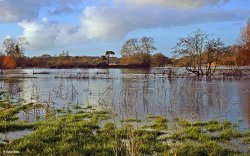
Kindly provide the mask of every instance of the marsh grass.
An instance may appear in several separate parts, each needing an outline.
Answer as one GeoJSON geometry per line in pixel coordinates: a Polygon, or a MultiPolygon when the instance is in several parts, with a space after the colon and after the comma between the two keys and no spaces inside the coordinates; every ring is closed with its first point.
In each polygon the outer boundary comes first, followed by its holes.
{"type": "Polygon", "coordinates": [[[69,112],[65,111],[55,111],[56,115],[50,118],[44,118],[47,120],[40,120],[32,123],[21,121],[15,118],[16,114],[21,111],[37,108],[41,108],[45,105],[32,103],[24,105],[13,104],[0,101],[0,108],[2,112],[0,115],[0,132],[18,131],[27,129],[32,130],[31,134],[25,136],[10,142],[0,143],[0,152],[2,155],[5,150],[15,151],[19,151],[21,155],[132,155],[136,156],[140,155],[216,155],[214,156],[238,154],[246,155],[250,153],[230,147],[238,147],[242,145],[250,147],[250,133],[237,130],[237,125],[227,121],[188,121],[179,119],[169,121],[163,116],[156,116],[150,115],[143,119],[132,118],[124,119],[118,123],[112,120],[114,116],[111,110],[107,110],[99,109],[92,106],[75,108],[69,112]]]}

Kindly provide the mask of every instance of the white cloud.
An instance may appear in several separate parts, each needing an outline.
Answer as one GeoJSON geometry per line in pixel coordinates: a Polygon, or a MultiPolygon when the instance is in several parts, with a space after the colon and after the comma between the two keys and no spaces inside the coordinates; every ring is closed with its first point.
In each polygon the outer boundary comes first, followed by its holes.
{"type": "Polygon", "coordinates": [[[153,10],[130,8],[101,7],[86,7],[83,12],[79,25],[57,23],[49,22],[45,17],[40,21],[33,22],[29,21],[20,23],[20,26],[23,27],[24,31],[22,36],[26,37],[30,43],[30,49],[36,50],[70,45],[71,44],[83,44],[89,41],[96,40],[102,40],[106,41],[123,39],[128,33],[140,29],[163,28],[168,28],[174,26],[180,26],[203,23],[210,22],[236,21],[248,18],[250,11],[248,10],[225,10],[213,8],[207,9],[202,8],[189,10],[165,9],[153,9],[153,10]]]}
{"type": "Polygon", "coordinates": [[[26,38],[28,40],[29,44],[28,48],[31,50],[35,50],[48,49],[52,48],[56,46],[65,46],[70,44],[78,39],[79,34],[77,33],[78,29],[78,27],[73,25],[56,23],[46,21],[44,18],[40,21],[35,21],[31,22],[25,21],[18,24],[24,29],[22,36],[26,38]]]}
{"type": "Polygon", "coordinates": [[[150,5],[150,6],[154,5],[159,6],[163,6],[179,8],[185,8],[183,9],[199,7],[209,5],[214,5],[227,2],[230,0],[113,0],[116,2],[120,2],[135,6],[141,6],[150,5]]]}
{"type": "Polygon", "coordinates": [[[230,21],[242,19],[246,19],[248,16],[250,11],[244,10],[234,10],[210,9],[197,9],[187,10],[165,9],[155,9],[147,10],[132,8],[124,8],[96,7],[88,7],[85,11],[82,19],[82,23],[85,29],[87,37],[91,38],[106,39],[104,40],[114,39],[118,39],[126,36],[129,32],[134,31],[139,29],[158,28],[167,28],[173,26],[178,26],[209,22],[218,21],[218,22],[225,21],[230,21]]]}
{"type": "Polygon", "coordinates": [[[128,19],[129,14],[128,10],[126,10],[114,8],[100,7],[102,8],[92,7],[88,7],[84,12],[84,14],[81,20],[82,22],[82,27],[86,33],[86,36],[90,39],[115,40],[113,39],[115,39],[123,37],[128,31],[130,31],[133,20],[137,20],[139,19],[134,19],[131,15],[128,19]]]}

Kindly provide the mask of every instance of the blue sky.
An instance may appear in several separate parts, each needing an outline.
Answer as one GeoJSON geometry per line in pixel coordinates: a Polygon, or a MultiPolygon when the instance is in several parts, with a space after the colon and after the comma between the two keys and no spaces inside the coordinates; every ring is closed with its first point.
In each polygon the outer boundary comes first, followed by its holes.
{"type": "Polygon", "coordinates": [[[241,28],[245,26],[247,21],[250,17],[250,0],[21,0],[0,0],[0,40],[10,37],[24,37],[28,40],[29,44],[26,49],[26,55],[31,56],[47,53],[52,55],[57,54],[63,50],[70,51],[70,55],[86,55],[97,56],[101,55],[107,50],[112,50],[116,52],[117,56],[120,56],[120,50],[124,42],[130,38],[139,38],[145,36],[153,37],[158,51],[170,56],[173,48],[178,38],[186,35],[199,28],[205,31],[213,37],[221,37],[224,41],[226,45],[237,44],[241,28]]]}

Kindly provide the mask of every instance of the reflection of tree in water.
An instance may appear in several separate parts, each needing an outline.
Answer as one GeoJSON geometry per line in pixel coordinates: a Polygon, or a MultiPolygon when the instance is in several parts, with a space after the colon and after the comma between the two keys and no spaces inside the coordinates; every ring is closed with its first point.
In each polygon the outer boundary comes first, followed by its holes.
{"type": "Polygon", "coordinates": [[[139,79],[121,78],[120,85],[120,91],[118,97],[121,97],[117,100],[119,101],[118,105],[120,113],[120,115],[124,115],[127,117],[136,117],[147,114],[151,111],[149,105],[151,104],[150,99],[151,98],[152,98],[150,90],[150,83],[147,77],[146,77],[142,79],[139,79]]]}
{"type": "Polygon", "coordinates": [[[211,82],[205,79],[197,79],[189,78],[185,79],[178,79],[174,84],[170,84],[175,86],[176,87],[172,87],[172,91],[170,91],[170,94],[172,94],[169,102],[177,105],[175,108],[180,111],[179,114],[181,115],[185,115],[185,119],[187,117],[191,119],[201,119],[216,118],[220,117],[221,118],[225,118],[225,113],[228,109],[226,104],[225,97],[228,97],[227,93],[223,90],[223,86],[217,85],[216,86],[214,82],[211,82]]]}
{"type": "Polygon", "coordinates": [[[3,98],[16,101],[18,102],[22,100],[20,94],[22,90],[23,80],[12,78],[8,78],[3,80],[3,84],[1,86],[1,91],[3,94],[3,98]]]}
{"type": "Polygon", "coordinates": [[[240,107],[242,111],[240,112],[243,112],[242,117],[243,115],[245,119],[248,123],[249,126],[250,124],[250,84],[249,80],[247,81],[242,80],[239,84],[238,82],[239,88],[240,103],[240,107]]]}
{"type": "Polygon", "coordinates": [[[72,103],[76,98],[78,94],[78,92],[73,82],[73,81],[62,79],[60,79],[60,82],[54,86],[51,92],[51,96],[55,97],[58,100],[66,101],[68,103],[72,103]]]}
{"type": "Polygon", "coordinates": [[[123,82],[123,86],[121,86],[125,88],[123,89],[121,89],[121,95],[124,95],[119,97],[122,97],[122,111],[125,111],[121,113],[123,114],[124,112],[128,117],[131,113],[132,115],[133,108],[135,103],[136,104],[138,103],[136,102],[135,101],[137,93],[137,91],[133,90],[132,83],[128,80],[124,80],[123,82]]]}

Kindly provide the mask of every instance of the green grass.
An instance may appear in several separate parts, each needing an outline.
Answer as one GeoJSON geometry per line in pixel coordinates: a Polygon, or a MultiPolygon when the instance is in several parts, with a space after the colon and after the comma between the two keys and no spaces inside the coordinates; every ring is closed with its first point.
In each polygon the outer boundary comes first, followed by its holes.
{"type": "Polygon", "coordinates": [[[134,118],[130,118],[126,119],[122,119],[121,122],[142,122],[142,120],[134,118]]]}
{"type": "Polygon", "coordinates": [[[155,116],[151,115],[141,120],[130,118],[122,120],[121,123],[110,120],[114,113],[109,110],[99,110],[93,107],[81,108],[74,111],[65,112],[61,111],[54,111],[57,113],[53,117],[31,123],[18,120],[17,115],[20,111],[28,110],[38,108],[43,108],[43,104],[31,104],[24,105],[12,104],[7,102],[1,103],[0,108],[1,112],[0,117],[0,132],[18,131],[28,129],[32,131],[30,134],[5,144],[0,144],[0,154],[2,149],[6,149],[16,151],[20,151],[20,155],[109,155],[182,155],[189,155],[193,156],[204,155],[218,156],[223,155],[236,155],[240,154],[245,155],[249,154],[231,148],[225,144],[237,147],[243,145],[250,146],[250,133],[247,131],[239,131],[236,125],[227,121],[193,121],[179,120],[169,121],[163,116],[155,116]],[[140,123],[135,126],[134,122],[140,123]]]}
{"type": "Polygon", "coordinates": [[[36,124],[29,123],[25,122],[22,122],[18,121],[20,122],[0,122],[0,132],[13,131],[23,130],[28,129],[32,129],[36,124]]]}

